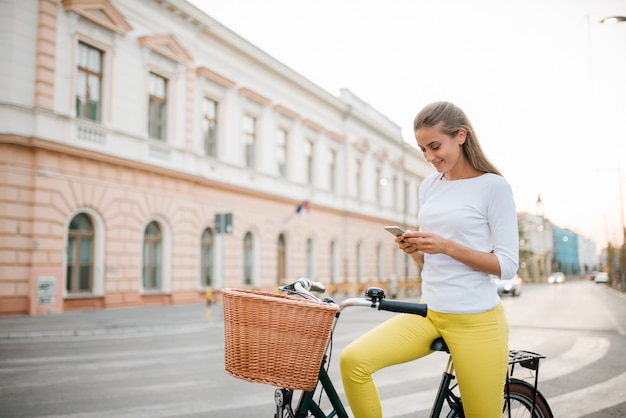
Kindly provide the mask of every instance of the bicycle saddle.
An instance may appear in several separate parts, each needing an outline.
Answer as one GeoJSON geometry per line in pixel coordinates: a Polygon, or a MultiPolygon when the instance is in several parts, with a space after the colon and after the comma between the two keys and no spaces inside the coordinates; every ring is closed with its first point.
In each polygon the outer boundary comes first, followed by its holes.
{"type": "Polygon", "coordinates": [[[442,351],[449,352],[448,348],[443,338],[439,337],[434,340],[431,344],[430,349],[436,351],[442,351]]]}

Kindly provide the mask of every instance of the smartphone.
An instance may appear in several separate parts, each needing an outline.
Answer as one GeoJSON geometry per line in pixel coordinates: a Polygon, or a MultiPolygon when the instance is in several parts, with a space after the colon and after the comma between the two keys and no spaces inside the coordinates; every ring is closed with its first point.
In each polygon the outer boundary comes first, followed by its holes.
{"type": "Polygon", "coordinates": [[[398,226],[386,226],[383,228],[395,236],[399,236],[402,235],[405,231],[405,230],[398,226]]]}

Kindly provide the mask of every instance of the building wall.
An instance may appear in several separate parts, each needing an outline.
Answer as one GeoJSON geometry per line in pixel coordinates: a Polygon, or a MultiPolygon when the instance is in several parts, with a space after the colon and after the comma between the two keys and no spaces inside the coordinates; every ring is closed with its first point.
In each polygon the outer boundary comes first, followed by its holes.
{"type": "Polygon", "coordinates": [[[554,227],[554,234],[555,256],[554,262],[553,271],[560,271],[568,275],[578,275],[581,273],[579,257],[579,236],[570,230],[554,227]]]}
{"type": "Polygon", "coordinates": [[[554,247],[553,226],[546,218],[541,215],[534,215],[522,212],[518,214],[518,223],[520,231],[520,267],[519,274],[523,279],[531,281],[544,281],[547,276],[551,271],[554,254],[554,247]]]}
{"type": "Polygon", "coordinates": [[[578,236],[578,248],[579,252],[578,256],[580,265],[580,270],[581,274],[588,274],[596,270],[600,270],[602,265],[600,258],[597,252],[596,248],[596,244],[591,240],[582,236],[578,236]]]}
{"type": "Polygon", "coordinates": [[[0,256],[0,315],[37,314],[70,310],[204,301],[205,286],[200,281],[200,239],[205,228],[213,228],[216,213],[233,213],[233,233],[214,235],[215,289],[243,286],[243,239],[248,232],[254,237],[254,270],[252,287],[270,289],[278,285],[278,235],[286,236],[287,276],[295,278],[312,270],[316,279],[329,283],[331,266],[337,271],[335,290],[348,293],[397,274],[402,285],[417,289],[418,273],[414,264],[396,249],[383,224],[417,225],[417,187],[431,169],[414,147],[404,144],[399,127],[346,89],[336,98],[182,0],[155,1],[13,0],[0,3],[1,60],[0,95],[0,256]],[[65,289],[69,221],[84,212],[94,224],[93,289],[83,294],[68,294],[65,289]],[[75,116],[77,49],[81,42],[104,52],[100,120],[94,121],[75,116]],[[144,229],[152,221],[160,222],[163,232],[163,281],[158,291],[142,289],[142,250],[144,229]],[[165,141],[156,140],[148,136],[148,82],[151,71],[168,79],[165,141]],[[214,157],[205,155],[201,136],[201,101],[206,96],[218,102],[218,154],[214,157]],[[258,120],[256,167],[245,167],[241,127],[242,116],[251,115],[258,120]],[[278,127],[289,131],[287,177],[278,175],[275,137],[278,127]],[[312,182],[307,181],[303,152],[305,140],[314,143],[312,182]],[[40,278],[57,280],[53,299],[42,304],[40,278]],[[327,156],[331,149],[337,154],[335,187],[331,188],[327,156]],[[313,267],[307,267],[307,243],[313,242],[313,267]],[[310,202],[310,210],[296,215],[295,208],[304,201],[310,202]],[[338,248],[333,260],[330,254],[331,241],[338,248]]]}

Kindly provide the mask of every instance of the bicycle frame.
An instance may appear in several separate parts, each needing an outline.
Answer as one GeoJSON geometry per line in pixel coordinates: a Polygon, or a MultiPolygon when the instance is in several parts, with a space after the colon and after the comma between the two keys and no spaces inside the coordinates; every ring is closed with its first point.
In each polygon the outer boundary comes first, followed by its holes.
{"type": "Polygon", "coordinates": [[[446,369],[443,373],[435,399],[429,417],[432,418],[440,417],[443,407],[445,401],[447,401],[451,411],[458,412],[461,407],[460,398],[453,394],[451,384],[455,378],[453,365],[451,356],[449,357],[446,369]]]}
{"type": "MultiPolygon", "coordinates": [[[[333,408],[333,410],[327,415],[314,400],[315,391],[303,392],[299,400],[294,416],[297,417],[307,417],[310,412],[316,418],[329,418],[333,417],[344,418],[348,418],[347,413],[331,380],[325,368],[324,367],[327,359],[326,354],[320,367],[319,378],[319,382],[333,408]]],[[[277,389],[277,391],[281,391],[284,389],[277,389]]]]}
{"type": "MultiPolygon", "coordinates": [[[[319,383],[323,392],[325,392],[329,402],[333,409],[327,415],[314,400],[315,395],[315,391],[302,392],[296,408],[293,415],[295,417],[307,417],[310,413],[316,418],[349,418],[349,417],[337,392],[325,368],[327,360],[327,356],[325,355],[321,364],[319,374],[319,383]]],[[[443,409],[444,402],[447,402],[451,410],[451,416],[457,416],[461,408],[461,400],[452,391],[453,387],[451,387],[452,382],[455,378],[451,356],[447,365],[439,385],[439,389],[436,396],[429,417],[439,417],[443,409]]],[[[276,392],[281,392],[280,399],[287,399],[290,405],[292,391],[284,389],[277,389],[276,392]]]]}

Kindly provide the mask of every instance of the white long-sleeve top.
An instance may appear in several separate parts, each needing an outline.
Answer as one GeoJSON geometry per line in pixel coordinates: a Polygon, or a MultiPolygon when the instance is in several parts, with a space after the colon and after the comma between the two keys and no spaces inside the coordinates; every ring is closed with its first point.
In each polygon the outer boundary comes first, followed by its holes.
{"type": "MultiPolygon", "coordinates": [[[[473,178],[449,181],[441,179],[441,173],[435,173],[424,180],[419,189],[420,210],[418,216],[419,227],[420,231],[433,233],[467,247],[484,252],[493,251],[499,261],[502,279],[512,278],[518,270],[519,248],[519,236],[516,209],[511,189],[507,181],[501,176],[489,173],[473,178]]],[[[424,254],[422,300],[434,311],[452,313],[479,313],[493,309],[499,302],[496,285],[487,274],[476,270],[444,254],[424,254]]]]}

